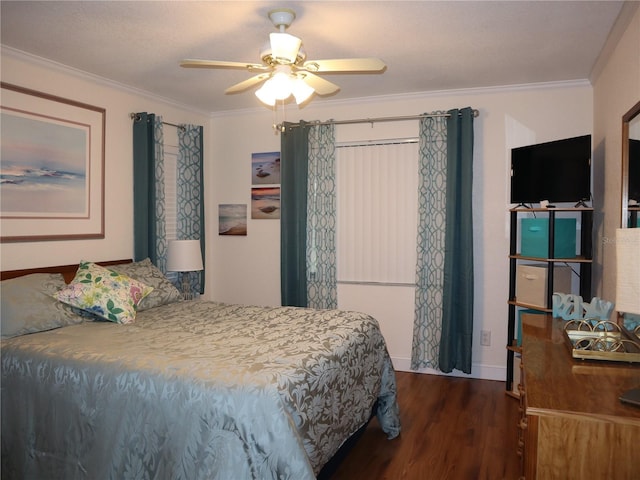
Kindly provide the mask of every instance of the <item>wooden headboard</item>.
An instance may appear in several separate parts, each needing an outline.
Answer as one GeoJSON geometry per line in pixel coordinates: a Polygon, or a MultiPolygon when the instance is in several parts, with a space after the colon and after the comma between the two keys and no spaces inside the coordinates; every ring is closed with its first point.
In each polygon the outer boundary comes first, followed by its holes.
{"type": "MultiPolygon", "coordinates": [[[[67,283],[69,283],[74,277],[79,264],[70,264],[72,265],[67,265],[44,267],[4,271],[0,272],[0,280],[10,279],[35,273],[62,273],[67,283]]],[[[122,260],[118,260],[99,262],[95,262],[102,266],[107,266],[127,263],[131,263],[132,259],[124,259],[122,260]]]]}

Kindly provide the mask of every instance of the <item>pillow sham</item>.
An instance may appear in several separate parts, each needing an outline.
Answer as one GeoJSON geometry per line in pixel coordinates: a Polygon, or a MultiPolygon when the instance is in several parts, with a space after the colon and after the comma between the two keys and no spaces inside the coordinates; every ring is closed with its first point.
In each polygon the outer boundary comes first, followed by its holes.
{"type": "Polygon", "coordinates": [[[55,300],[52,296],[60,290],[67,287],[62,274],[37,273],[11,279],[3,280],[0,284],[0,327],[2,339],[59,328],[68,325],[82,323],[85,319],[73,312],[71,308],[55,300]]]}
{"type": "Polygon", "coordinates": [[[71,283],[64,289],[55,294],[55,298],[62,302],[90,313],[100,318],[117,323],[125,324],[132,323],[135,319],[137,308],[141,300],[151,292],[153,288],[127,276],[93,263],[82,261],[79,266],[77,273],[71,283]]]}
{"type": "Polygon", "coordinates": [[[138,311],[142,311],[151,308],[179,301],[182,299],[181,293],[151,261],[148,257],[146,259],[136,262],[125,264],[114,265],[109,267],[113,271],[126,275],[147,285],[153,287],[153,291],[142,300],[138,306],[138,311]]]}

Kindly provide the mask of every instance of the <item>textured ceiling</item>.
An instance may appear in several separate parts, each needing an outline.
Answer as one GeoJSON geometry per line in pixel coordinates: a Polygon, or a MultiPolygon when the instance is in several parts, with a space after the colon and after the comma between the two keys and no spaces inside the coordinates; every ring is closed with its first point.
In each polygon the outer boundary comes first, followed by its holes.
{"type": "Polygon", "coordinates": [[[419,1],[305,1],[291,2],[253,1],[70,1],[0,1],[2,45],[127,85],[205,112],[214,112],[257,107],[258,103],[252,89],[240,94],[224,95],[225,88],[250,77],[251,73],[240,70],[185,69],[178,66],[182,58],[198,58],[259,63],[259,52],[274,28],[267,16],[268,10],[284,6],[295,10],[297,17],[287,32],[302,38],[308,59],[316,59],[373,56],[381,58],[387,65],[385,73],[372,75],[332,74],[324,77],[342,87],[336,95],[312,100],[337,99],[543,82],[587,79],[621,9],[623,2],[607,1],[518,1],[512,2],[490,1],[457,2],[419,1]]]}

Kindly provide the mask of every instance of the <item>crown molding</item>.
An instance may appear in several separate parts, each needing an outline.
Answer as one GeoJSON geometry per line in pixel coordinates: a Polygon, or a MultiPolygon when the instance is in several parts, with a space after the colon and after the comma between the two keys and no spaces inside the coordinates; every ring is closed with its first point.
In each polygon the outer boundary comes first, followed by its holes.
{"type": "Polygon", "coordinates": [[[334,100],[325,100],[321,105],[350,105],[368,103],[376,103],[396,101],[414,101],[420,99],[442,97],[480,95],[486,94],[505,93],[517,91],[524,91],[566,88],[588,87],[592,86],[588,79],[579,79],[574,80],[547,82],[494,86],[428,91],[365,97],[361,97],[356,99],[334,100]]]}
{"type": "Polygon", "coordinates": [[[206,116],[210,116],[210,112],[192,107],[174,100],[154,94],[142,89],[134,87],[66,65],[4,45],[0,45],[0,50],[3,55],[44,67],[68,75],[81,79],[89,81],[98,85],[105,86],[126,93],[138,96],[162,103],[166,105],[206,116]]]}
{"type": "MultiPolygon", "coordinates": [[[[495,86],[415,92],[343,99],[328,99],[316,98],[311,105],[326,107],[339,106],[348,106],[385,103],[401,101],[415,101],[429,98],[478,95],[549,89],[585,87],[592,87],[588,78],[572,80],[495,86]]],[[[248,108],[218,111],[205,111],[152,93],[145,90],[130,86],[56,62],[0,44],[1,52],[5,55],[26,61],[70,75],[80,78],[127,93],[139,96],[211,118],[220,118],[265,113],[265,107],[248,108]]],[[[301,110],[293,103],[284,106],[284,111],[288,112],[301,110]]]]}

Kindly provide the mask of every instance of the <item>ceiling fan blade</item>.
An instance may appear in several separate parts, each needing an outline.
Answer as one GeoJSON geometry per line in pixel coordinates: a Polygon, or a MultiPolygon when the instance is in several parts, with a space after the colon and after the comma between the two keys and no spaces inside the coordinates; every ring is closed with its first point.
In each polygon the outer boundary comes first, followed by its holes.
{"type": "Polygon", "coordinates": [[[340,87],[337,85],[324,79],[309,72],[300,72],[297,76],[314,89],[318,95],[329,95],[339,91],[340,87]]]}
{"type": "Polygon", "coordinates": [[[312,72],[318,73],[341,72],[377,72],[382,71],[387,67],[379,58],[352,58],[350,59],[336,59],[314,60],[305,62],[300,68],[312,72]]]}
{"type": "Polygon", "coordinates": [[[262,73],[234,85],[230,87],[225,90],[225,94],[229,94],[236,93],[243,91],[259,83],[268,79],[271,75],[271,73],[262,73]]]}
{"type": "Polygon", "coordinates": [[[255,64],[239,62],[193,59],[186,59],[180,62],[180,66],[186,68],[229,68],[246,69],[250,71],[255,70],[264,70],[269,69],[272,67],[261,64],[255,64]]]}

